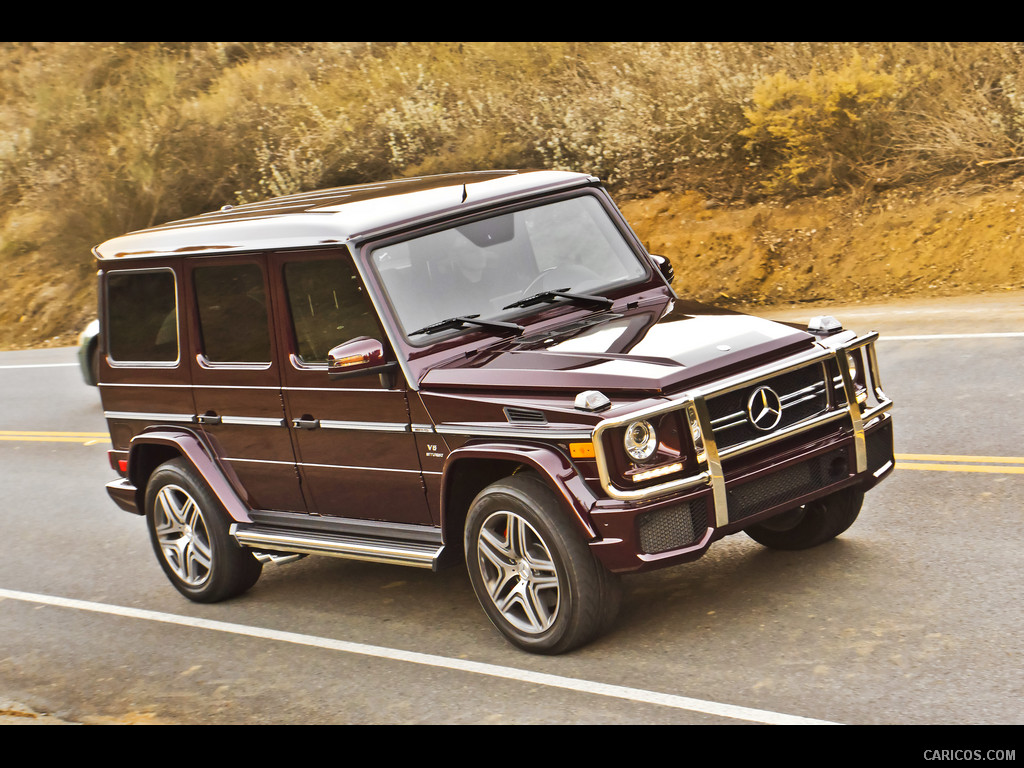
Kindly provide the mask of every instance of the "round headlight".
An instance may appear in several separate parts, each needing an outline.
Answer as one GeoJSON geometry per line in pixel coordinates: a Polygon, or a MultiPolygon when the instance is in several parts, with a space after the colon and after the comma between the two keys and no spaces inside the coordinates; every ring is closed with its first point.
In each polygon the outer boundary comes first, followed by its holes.
{"type": "Polygon", "coordinates": [[[858,403],[864,403],[867,399],[867,394],[865,382],[858,378],[861,374],[860,367],[862,364],[861,352],[858,350],[847,354],[849,366],[849,370],[856,394],[855,398],[858,403]]]}
{"type": "Polygon", "coordinates": [[[625,431],[624,442],[624,447],[628,455],[635,461],[644,461],[654,454],[657,444],[657,437],[654,427],[647,421],[637,421],[629,424],[625,431]]]}

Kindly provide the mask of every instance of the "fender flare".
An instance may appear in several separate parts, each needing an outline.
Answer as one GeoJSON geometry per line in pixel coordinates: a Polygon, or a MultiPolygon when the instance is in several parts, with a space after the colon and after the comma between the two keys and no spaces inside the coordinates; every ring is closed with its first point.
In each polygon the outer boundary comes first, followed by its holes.
{"type": "Polygon", "coordinates": [[[524,465],[536,471],[562,501],[564,506],[587,539],[592,540],[599,538],[589,516],[597,498],[571,461],[560,451],[547,444],[508,442],[469,443],[450,452],[444,462],[441,492],[441,516],[443,528],[449,513],[447,507],[455,464],[468,459],[496,460],[524,465]]]}
{"type": "MultiPolygon", "coordinates": [[[[252,523],[248,508],[227,475],[230,469],[222,467],[199,436],[191,431],[156,428],[149,431],[144,431],[133,437],[129,446],[128,469],[128,479],[137,490],[138,498],[142,498],[145,491],[145,479],[140,474],[145,463],[138,459],[147,446],[160,446],[173,449],[189,464],[206,483],[227,513],[235,522],[252,523]]],[[[144,509],[141,503],[138,508],[142,514],[144,509]]]]}

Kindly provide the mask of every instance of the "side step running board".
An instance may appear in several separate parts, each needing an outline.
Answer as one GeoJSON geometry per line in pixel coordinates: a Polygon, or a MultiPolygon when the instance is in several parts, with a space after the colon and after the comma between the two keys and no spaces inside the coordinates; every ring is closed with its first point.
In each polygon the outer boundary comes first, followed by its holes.
{"type": "Polygon", "coordinates": [[[444,545],[436,542],[409,541],[322,531],[300,531],[254,525],[243,525],[235,523],[230,528],[230,533],[240,545],[260,551],[301,553],[396,564],[436,570],[444,545]]]}

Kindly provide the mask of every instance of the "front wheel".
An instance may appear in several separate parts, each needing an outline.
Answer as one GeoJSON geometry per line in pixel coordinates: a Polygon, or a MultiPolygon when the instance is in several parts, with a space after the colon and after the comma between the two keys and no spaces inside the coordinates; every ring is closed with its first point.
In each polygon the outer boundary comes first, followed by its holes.
{"type": "Polygon", "coordinates": [[[252,553],[238,545],[229,534],[227,514],[203,481],[186,462],[178,458],[162,465],[151,475],[146,494],[146,514],[152,545],[162,568],[170,581],[184,595],[195,602],[215,602],[235,596],[249,589],[259,578],[263,566],[252,553]]]}
{"type": "Polygon", "coordinates": [[[477,597],[493,625],[513,644],[529,652],[551,654],[563,653],[588,642],[610,626],[618,610],[620,595],[618,580],[598,562],[570,520],[564,515],[554,494],[537,476],[518,475],[492,484],[476,497],[468,514],[464,540],[469,575],[477,597]]]}
{"type": "Polygon", "coordinates": [[[848,488],[774,517],[762,523],[748,527],[744,530],[752,539],[767,547],[783,550],[799,550],[814,547],[834,538],[849,528],[860,514],[864,493],[856,488],[848,488]]]}

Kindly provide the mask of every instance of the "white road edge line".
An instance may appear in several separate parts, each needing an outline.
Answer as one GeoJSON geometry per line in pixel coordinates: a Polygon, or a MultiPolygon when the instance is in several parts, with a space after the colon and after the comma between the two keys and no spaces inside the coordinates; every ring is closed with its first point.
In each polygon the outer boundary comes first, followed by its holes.
{"type": "Polygon", "coordinates": [[[52,363],[50,364],[28,364],[6,365],[0,365],[0,369],[14,369],[37,368],[62,367],[74,367],[78,366],[78,363],[52,363]]]}
{"type": "Polygon", "coordinates": [[[698,713],[771,725],[838,725],[831,722],[633,688],[565,677],[502,666],[368,645],[282,631],[66,598],[15,591],[0,588],[0,597],[14,600],[229,633],[385,659],[448,669],[510,680],[679,709],[698,713]]]}
{"type": "Polygon", "coordinates": [[[883,333],[879,337],[879,341],[894,340],[934,340],[957,339],[988,338],[1001,338],[1024,337],[1024,332],[993,332],[991,333],[970,333],[948,334],[904,335],[887,335],[883,333]]]}

